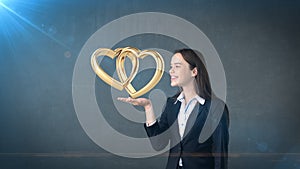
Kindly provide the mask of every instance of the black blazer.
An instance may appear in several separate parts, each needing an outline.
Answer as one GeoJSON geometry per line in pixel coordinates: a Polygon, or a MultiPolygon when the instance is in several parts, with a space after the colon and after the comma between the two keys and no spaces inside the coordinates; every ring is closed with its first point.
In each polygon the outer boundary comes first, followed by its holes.
{"type": "Polygon", "coordinates": [[[198,103],[190,115],[184,133],[182,141],[179,132],[178,123],[177,119],[180,108],[181,102],[174,98],[168,98],[165,108],[159,121],[148,128],[145,124],[144,126],[153,148],[158,151],[161,150],[167,146],[170,140],[170,147],[167,165],[166,169],[176,169],[178,165],[181,156],[184,168],[189,169],[227,169],[227,160],[229,136],[228,130],[229,124],[228,108],[221,99],[206,100],[204,106],[198,103]],[[202,130],[209,131],[212,132],[204,132],[204,140],[199,141],[199,137],[202,130]],[[205,122],[206,129],[203,128],[205,122]],[[205,134],[207,135],[207,139],[205,138],[205,134]]]}

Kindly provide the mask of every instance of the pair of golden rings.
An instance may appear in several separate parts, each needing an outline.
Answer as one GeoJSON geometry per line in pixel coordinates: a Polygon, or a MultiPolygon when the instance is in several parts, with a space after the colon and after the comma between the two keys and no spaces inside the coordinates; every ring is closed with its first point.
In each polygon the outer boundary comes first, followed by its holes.
{"type": "Polygon", "coordinates": [[[113,50],[106,48],[100,48],[95,51],[92,55],[91,60],[91,65],[93,70],[97,75],[100,78],[109,85],[119,90],[125,89],[133,99],[143,95],[149,91],[154,87],[155,87],[162,77],[164,70],[164,62],[162,57],[157,51],[151,50],[144,50],[142,51],[136,48],[132,47],[127,47],[123,48],[118,48],[113,50]],[[135,77],[138,71],[139,65],[139,60],[144,58],[147,56],[151,56],[155,60],[156,64],[156,69],[154,74],[152,78],[144,87],[137,91],[132,85],[131,83],[135,77]],[[107,56],[112,59],[116,58],[116,70],[120,81],[113,78],[104,71],[98,64],[97,59],[100,56],[107,56]],[[131,72],[129,76],[126,75],[125,66],[124,67],[126,57],[130,59],[132,66],[131,72]]]}

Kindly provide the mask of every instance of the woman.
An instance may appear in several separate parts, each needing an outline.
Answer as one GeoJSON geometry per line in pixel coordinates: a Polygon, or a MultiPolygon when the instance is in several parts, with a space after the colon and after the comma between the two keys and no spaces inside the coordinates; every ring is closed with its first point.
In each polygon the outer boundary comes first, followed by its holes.
{"type": "Polygon", "coordinates": [[[121,101],[136,105],[143,106],[145,110],[146,118],[145,128],[154,149],[159,150],[163,149],[170,142],[171,147],[168,158],[167,169],[227,169],[227,163],[228,145],[229,137],[228,130],[229,122],[227,106],[219,99],[212,96],[212,92],[207,71],[203,63],[200,58],[201,54],[196,54],[192,49],[182,49],[175,52],[171,60],[171,67],[169,71],[171,79],[171,87],[178,86],[181,91],[171,98],[168,98],[165,109],[158,122],[156,119],[150,99],[140,98],[135,99],[129,98],[117,98],[121,101]],[[205,125],[212,131],[207,140],[201,141],[200,136],[201,132],[205,125]],[[221,114],[216,112],[221,110],[221,114]],[[219,118],[215,115],[219,115],[219,118]]]}

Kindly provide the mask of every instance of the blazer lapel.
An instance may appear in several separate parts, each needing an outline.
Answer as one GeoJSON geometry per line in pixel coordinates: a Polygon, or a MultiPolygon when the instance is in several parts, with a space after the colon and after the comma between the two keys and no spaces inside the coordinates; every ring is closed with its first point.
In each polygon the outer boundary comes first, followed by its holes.
{"type": "Polygon", "coordinates": [[[171,115],[170,114],[170,119],[169,123],[171,126],[172,127],[171,132],[172,130],[174,137],[175,135],[174,142],[178,143],[179,141],[180,143],[181,138],[180,137],[179,131],[178,118],[177,119],[180,110],[181,102],[177,101],[176,104],[173,105],[170,113],[171,115]]]}
{"type": "Polygon", "coordinates": [[[177,121],[177,118],[180,110],[181,102],[177,101],[176,104],[174,104],[172,108],[170,114],[171,112],[170,121],[171,123],[169,124],[175,123],[173,122],[177,121]]]}

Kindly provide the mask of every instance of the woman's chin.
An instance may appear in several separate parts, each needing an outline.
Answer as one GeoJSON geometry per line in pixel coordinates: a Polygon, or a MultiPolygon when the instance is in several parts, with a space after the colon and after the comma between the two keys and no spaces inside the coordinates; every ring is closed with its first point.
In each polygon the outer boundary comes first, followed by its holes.
{"type": "Polygon", "coordinates": [[[171,81],[171,85],[170,83],[171,87],[176,87],[178,85],[176,83],[172,82],[171,81]]]}

